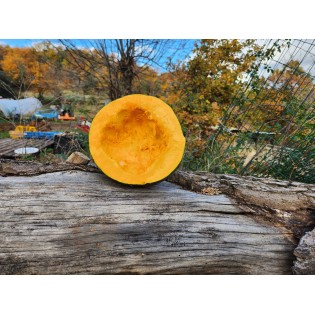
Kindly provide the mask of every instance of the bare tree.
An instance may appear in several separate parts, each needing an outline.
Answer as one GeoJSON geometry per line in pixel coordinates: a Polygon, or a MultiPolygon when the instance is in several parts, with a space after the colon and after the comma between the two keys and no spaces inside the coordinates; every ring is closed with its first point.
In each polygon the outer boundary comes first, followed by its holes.
{"type": "Polygon", "coordinates": [[[140,73],[149,67],[159,69],[166,68],[165,64],[167,60],[171,60],[183,52],[188,40],[152,39],[104,39],[86,40],[82,41],[82,45],[78,44],[78,40],[67,40],[59,39],[59,45],[51,42],[57,49],[65,51],[65,55],[68,62],[81,71],[96,78],[99,84],[107,93],[111,100],[133,93],[133,83],[140,73]]]}
{"type": "Polygon", "coordinates": [[[0,69],[0,96],[7,98],[17,98],[16,92],[12,84],[5,76],[0,69]]]}

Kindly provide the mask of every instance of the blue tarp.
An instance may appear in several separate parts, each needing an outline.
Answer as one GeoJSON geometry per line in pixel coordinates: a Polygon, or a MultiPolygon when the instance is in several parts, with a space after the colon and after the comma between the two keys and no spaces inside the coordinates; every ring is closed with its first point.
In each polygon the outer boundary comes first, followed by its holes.
{"type": "Polygon", "coordinates": [[[62,134],[62,132],[24,132],[24,138],[28,138],[45,139],[49,139],[53,140],[55,136],[55,135],[62,134]]]}

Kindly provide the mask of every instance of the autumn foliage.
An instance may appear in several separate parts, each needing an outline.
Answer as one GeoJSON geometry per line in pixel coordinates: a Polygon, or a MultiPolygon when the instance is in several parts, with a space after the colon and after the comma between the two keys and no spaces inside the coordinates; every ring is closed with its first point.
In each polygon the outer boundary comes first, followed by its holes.
{"type": "MultiPolygon", "coordinates": [[[[133,55],[118,60],[116,53],[109,53],[96,47],[92,50],[70,46],[56,47],[49,42],[37,44],[33,47],[19,48],[0,46],[0,91],[6,89],[16,98],[22,98],[25,92],[31,92],[41,98],[49,95],[58,98],[68,91],[83,95],[90,95],[110,100],[132,93],[146,94],[159,97],[173,108],[181,124],[186,140],[186,153],[182,167],[192,169],[202,169],[210,171],[261,175],[267,173],[280,178],[293,177],[298,172],[304,178],[308,173],[300,169],[302,161],[306,160],[305,165],[312,165],[314,158],[313,146],[309,145],[314,142],[314,103],[315,99],[314,78],[303,68],[298,60],[290,60],[273,69],[267,63],[274,58],[275,53],[287,48],[285,40],[281,46],[277,40],[272,47],[263,50],[255,40],[219,39],[204,39],[196,42],[190,57],[170,64],[168,70],[162,72],[152,66],[145,66],[137,62],[133,55]],[[264,160],[265,169],[262,161],[244,164],[245,157],[251,152],[255,151],[257,156],[269,146],[283,148],[295,153],[289,159],[284,161],[282,150],[278,161],[274,155],[272,165],[268,159],[264,160]],[[263,72],[264,66],[267,71],[263,72]]],[[[125,42],[132,48],[136,41],[125,42]]],[[[125,50],[120,46],[122,57],[125,50]]]]}

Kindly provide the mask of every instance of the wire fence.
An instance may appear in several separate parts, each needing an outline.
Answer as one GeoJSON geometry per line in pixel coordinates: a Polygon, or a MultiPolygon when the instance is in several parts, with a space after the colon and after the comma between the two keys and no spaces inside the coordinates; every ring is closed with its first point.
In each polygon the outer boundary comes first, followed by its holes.
{"type": "Polygon", "coordinates": [[[207,150],[197,159],[189,159],[187,156],[182,167],[194,170],[205,170],[218,173],[233,173],[263,177],[272,177],[285,180],[295,180],[310,183],[315,183],[315,88],[315,40],[278,40],[260,40],[262,49],[255,63],[245,78],[244,88],[235,95],[233,101],[224,112],[219,125],[215,132],[207,139],[207,150]]]}

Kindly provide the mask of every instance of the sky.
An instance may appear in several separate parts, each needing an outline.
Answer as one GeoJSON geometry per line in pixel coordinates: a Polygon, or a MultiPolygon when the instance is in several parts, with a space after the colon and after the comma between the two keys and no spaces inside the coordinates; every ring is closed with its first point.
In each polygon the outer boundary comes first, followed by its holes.
{"type": "MultiPolygon", "coordinates": [[[[280,45],[283,45],[281,51],[277,51],[272,59],[267,64],[273,69],[278,69],[283,68],[283,64],[284,65],[291,60],[296,60],[300,62],[300,67],[302,67],[306,73],[309,73],[315,80],[315,39],[290,39],[290,47],[285,44],[286,40],[279,40],[280,45]]],[[[264,45],[268,48],[270,48],[276,40],[274,39],[267,39],[263,40],[261,39],[256,41],[260,45],[264,45]]],[[[265,76],[269,75],[267,71],[261,70],[261,74],[265,76]]]]}
{"type": "MultiPolygon", "coordinates": [[[[156,51],[157,55],[155,59],[158,62],[154,63],[149,62],[150,67],[159,72],[164,72],[168,70],[167,63],[169,57],[172,57],[172,60],[175,64],[177,60],[181,61],[192,55],[192,50],[194,46],[195,40],[193,39],[170,39],[170,41],[167,41],[166,46],[161,49],[152,50],[154,55],[154,51],[156,51]]],[[[11,47],[16,47],[20,48],[25,47],[31,47],[39,43],[47,40],[43,39],[0,39],[0,45],[8,45],[11,47]]],[[[94,49],[95,46],[92,44],[93,39],[71,39],[71,42],[75,44],[79,48],[85,48],[94,49]]],[[[148,62],[146,58],[144,59],[139,58],[136,62],[140,65],[148,62]]],[[[60,42],[56,39],[48,39],[57,45],[60,45],[60,42]]],[[[141,49],[150,48],[145,42],[143,46],[139,46],[141,49]]],[[[152,54],[149,56],[152,57],[152,54]]],[[[149,52],[150,50],[146,51],[149,52]]]]}
{"type": "MultiPolygon", "coordinates": [[[[296,39],[292,41],[291,48],[286,49],[281,52],[277,52],[272,61],[269,63],[272,68],[281,68],[283,63],[284,64],[292,59],[301,61],[301,65],[305,71],[309,72],[315,78],[315,39],[296,39]]],[[[45,40],[43,39],[0,39],[0,45],[8,45],[12,47],[30,47],[35,44],[45,40]]],[[[188,40],[188,44],[186,45],[185,49],[182,53],[178,55],[178,58],[183,57],[190,54],[194,44],[195,40],[188,40]]],[[[78,47],[89,46],[89,40],[81,39],[74,39],[73,41],[78,47]]],[[[258,39],[257,42],[260,45],[266,44],[270,46],[275,40],[258,39]]]]}
{"type": "Polygon", "coordinates": [[[38,40],[22,39],[0,39],[0,45],[8,45],[12,47],[23,47],[32,46],[33,42],[38,40]]]}

